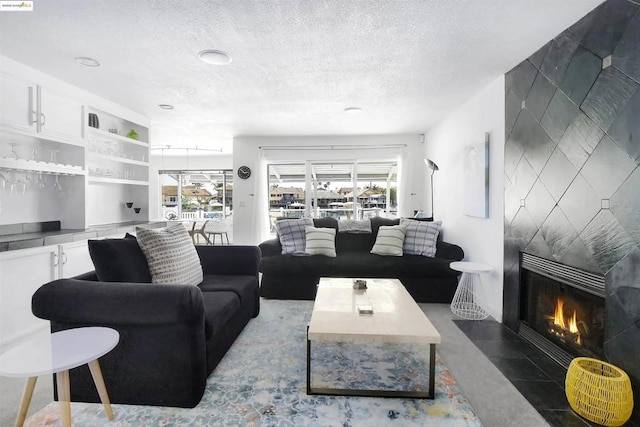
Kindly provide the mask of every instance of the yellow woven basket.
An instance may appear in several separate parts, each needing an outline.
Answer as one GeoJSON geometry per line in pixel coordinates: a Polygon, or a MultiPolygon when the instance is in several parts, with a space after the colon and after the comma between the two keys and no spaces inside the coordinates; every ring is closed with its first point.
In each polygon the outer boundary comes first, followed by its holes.
{"type": "Polygon", "coordinates": [[[583,357],[579,357],[572,360],[567,372],[565,384],[565,390],[567,398],[572,409],[587,420],[606,426],[621,426],[630,418],[633,408],[633,395],[629,376],[619,368],[606,362],[595,359],[583,357]]]}

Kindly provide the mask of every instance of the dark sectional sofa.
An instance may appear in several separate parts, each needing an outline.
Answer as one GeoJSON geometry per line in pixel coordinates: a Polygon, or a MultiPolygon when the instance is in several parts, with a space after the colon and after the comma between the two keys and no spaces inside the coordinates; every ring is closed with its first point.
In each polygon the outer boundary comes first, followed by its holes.
{"type": "MultiPolygon", "coordinates": [[[[32,297],[32,311],[37,316],[51,321],[52,331],[88,326],[107,326],[120,332],[120,341],[116,348],[101,358],[100,362],[107,389],[112,403],[184,407],[193,407],[199,403],[203,395],[207,379],[252,317],[258,316],[260,307],[258,270],[261,254],[257,247],[245,246],[196,246],[203,267],[204,281],[199,286],[185,285],[162,285],[147,283],[99,282],[94,271],[71,279],[56,280],[42,286],[32,297]]],[[[101,402],[88,369],[85,365],[70,371],[72,401],[101,402]]],[[[139,265],[131,268],[143,268],[139,265]]]]}
{"type": "MultiPolygon", "coordinates": [[[[371,218],[372,233],[358,234],[336,232],[336,258],[317,255],[309,256],[283,255],[279,238],[267,240],[259,245],[262,253],[260,268],[262,275],[260,292],[262,297],[276,299],[296,299],[311,300],[315,299],[316,287],[321,277],[384,278],[398,278],[417,302],[450,303],[455,292],[459,273],[449,268],[450,262],[462,260],[465,254],[459,246],[438,240],[435,258],[417,255],[404,255],[400,257],[375,255],[370,253],[375,241],[379,227],[383,225],[399,225],[399,219],[392,220],[378,217],[371,218]]],[[[313,219],[315,227],[329,227],[337,229],[339,224],[335,218],[313,219]]]]}

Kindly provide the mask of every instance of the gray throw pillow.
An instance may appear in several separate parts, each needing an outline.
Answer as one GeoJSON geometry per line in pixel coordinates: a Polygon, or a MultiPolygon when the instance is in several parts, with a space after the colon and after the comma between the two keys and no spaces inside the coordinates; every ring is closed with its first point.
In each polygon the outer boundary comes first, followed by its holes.
{"type": "Polygon", "coordinates": [[[402,218],[400,224],[407,226],[403,247],[403,253],[411,255],[418,255],[430,257],[434,257],[436,252],[436,243],[442,225],[441,221],[432,222],[420,221],[402,218]]]}
{"type": "Polygon", "coordinates": [[[174,284],[197,285],[203,281],[203,272],[199,257],[192,241],[187,231],[181,223],[164,228],[152,229],[136,227],[137,240],[147,260],[153,283],[164,284],[174,284]]]}
{"type": "Polygon", "coordinates": [[[300,219],[284,219],[277,221],[275,225],[282,248],[282,254],[305,254],[306,226],[313,226],[313,220],[310,218],[302,218],[300,219]]]}

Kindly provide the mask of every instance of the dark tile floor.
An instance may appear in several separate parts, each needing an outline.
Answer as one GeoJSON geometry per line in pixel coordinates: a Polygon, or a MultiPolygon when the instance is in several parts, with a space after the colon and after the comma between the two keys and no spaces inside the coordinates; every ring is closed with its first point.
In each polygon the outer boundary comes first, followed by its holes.
{"type": "MultiPolygon", "coordinates": [[[[596,426],[575,414],[570,408],[564,392],[564,385],[566,370],[534,346],[500,323],[492,320],[475,321],[459,320],[453,321],[488,358],[546,420],[552,427],[577,427],[596,426]]],[[[638,426],[630,421],[624,426],[633,427],[638,426]]]]}

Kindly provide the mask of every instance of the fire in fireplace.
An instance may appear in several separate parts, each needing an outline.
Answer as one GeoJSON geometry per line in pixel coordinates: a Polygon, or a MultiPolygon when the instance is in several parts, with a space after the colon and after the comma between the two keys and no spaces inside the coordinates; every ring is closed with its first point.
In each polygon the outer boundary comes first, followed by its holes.
{"type": "Polygon", "coordinates": [[[573,311],[573,315],[568,318],[565,318],[564,309],[564,300],[558,297],[553,315],[546,316],[549,326],[549,332],[557,337],[564,342],[582,346],[581,335],[588,335],[588,328],[583,320],[582,322],[581,320],[582,332],[578,329],[576,310],[573,311]]]}
{"type": "Polygon", "coordinates": [[[602,291],[596,289],[601,280],[595,275],[550,261],[527,254],[523,254],[523,261],[521,271],[521,329],[525,329],[524,337],[529,339],[528,335],[535,334],[534,340],[529,340],[545,351],[552,353],[559,351],[567,362],[574,356],[582,356],[603,359],[604,323],[604,283],[602,277],[602,291]]]}

